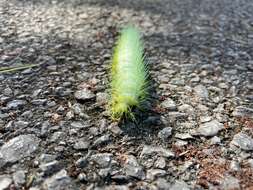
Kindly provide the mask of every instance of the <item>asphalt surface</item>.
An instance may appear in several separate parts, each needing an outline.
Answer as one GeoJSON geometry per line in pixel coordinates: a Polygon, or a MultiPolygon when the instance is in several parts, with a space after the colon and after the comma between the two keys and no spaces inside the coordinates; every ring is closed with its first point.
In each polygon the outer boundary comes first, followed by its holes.
{"type": "Polygon", "coordinates": [[[136,189],[253,189],[253,24],[253,2],[249,0],[159,0],[155,1],[147,0],[132,1],[128,0],[68,0],[58,1],[0,0],[0,189],[28,189],[32,190],[43,189],[57,190],[68,189],[115,189],[119,190],[136,189]],[[121,28],[130,23],[138,27],[143,36],[150,74],[150,87],[149,98],[141,110],[133,108],[136,118],[135,122],[125,119],[117,123],[111,121],[107,109],[110,86],[109,71],[114,44],[121,28]]]}

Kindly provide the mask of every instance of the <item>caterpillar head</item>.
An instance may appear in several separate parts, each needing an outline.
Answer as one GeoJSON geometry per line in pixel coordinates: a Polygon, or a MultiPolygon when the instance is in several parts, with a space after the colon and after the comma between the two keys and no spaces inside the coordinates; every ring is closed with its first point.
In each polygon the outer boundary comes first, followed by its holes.
{"type": "Polygon", "coordinates": [[[123,103],[118,103],[114,105],[111,111],[112,113],[112,118],[115,119],[121,118],[121,117],[127,113],[128,113],[129,109],[128,105],[126,103],[122,102],[123,103]]]}
{"type": "Polygon", "coordinates": [[[125,98],[127,97],[121,98],[123,97],[119,98],[118,97],[118,101],[113,103],[112,102],[111,111],[111,115],[113,120],[120,120],[123,116],[128,117],[129,117],[134,120],[135,119],[134,115],[131,111],[131,107],[129,105],[134,105],[138,103],[136,102],[130,98],[125,98]],[[131,104],[130,103],[131,101],[131,104]]]}

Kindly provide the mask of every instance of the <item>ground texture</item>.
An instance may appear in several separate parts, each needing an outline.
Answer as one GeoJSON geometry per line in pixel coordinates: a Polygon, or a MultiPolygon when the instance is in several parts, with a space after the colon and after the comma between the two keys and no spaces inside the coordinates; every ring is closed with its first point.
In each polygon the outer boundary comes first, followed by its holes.
{"type": "Polygon", "coordinates": [[[28,189],[32,190],[45,189],[54,190],[73,189],[114,189],[118,190],[137,189],[149,190],[164,189],[253,189],[253,29],[253,0],[189,0],[185,1],[171,0],[117,0],[61,0],[57,1],[41,0],[0,0],[0,169],[0,189],[28,189]],[[141,28],[148,58],[151,78],[150,100],[145,105],[143,110],[135,110],[137,118],[135,122],[127,120],[117,123],[111,122],[105,107],[108,99],[109,69],[113,45],[120,29],[129,22],[141,28]],[[34,63],[35,67],[11,71],[5,69],[18,67],[34,63]]]}

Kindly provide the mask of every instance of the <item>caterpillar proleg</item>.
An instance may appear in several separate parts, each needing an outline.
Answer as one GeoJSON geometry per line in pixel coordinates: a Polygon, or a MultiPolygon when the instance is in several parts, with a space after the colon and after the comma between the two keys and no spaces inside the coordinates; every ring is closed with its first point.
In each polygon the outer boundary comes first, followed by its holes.
{"type": "Polygon", "coordinates": [[[135,28],[131,26],[128,26],[121,31],[121,34],[116,44],[112,60],[111,75],[111,90],[110,111],[112,119],[118,120],[124,116],[134,118],[134,114],[132,113],[131,108],[135,106],[139,107],[145,98],[147,94],[147,81],[148,73],[145,61],[143,43],[139,31],[135,28]]]}

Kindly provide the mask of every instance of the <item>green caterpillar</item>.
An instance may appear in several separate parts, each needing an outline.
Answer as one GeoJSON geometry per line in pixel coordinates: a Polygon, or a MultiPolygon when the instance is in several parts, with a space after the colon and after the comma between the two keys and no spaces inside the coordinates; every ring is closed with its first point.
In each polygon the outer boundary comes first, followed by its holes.
{"type": "Polygon", "coordinates": [[[123,29],[115,47],[112,61],[111,74],[111,91],[110,110],[111,116],[113,120],[118,120],[122,118],[122,116],[130,117],[134,120],[134,115],[130,109],[134,106],[139,107],[144,100],[147,94],[147,82],[148,74],[147,65],[145,61],[144,50],[143,45],[139,31],[135,27],[129,26],[123,29]]]}

